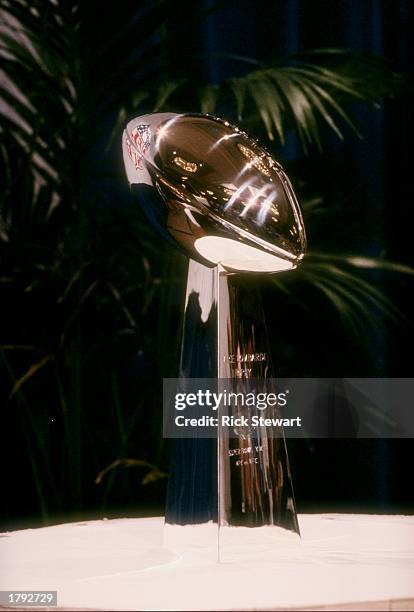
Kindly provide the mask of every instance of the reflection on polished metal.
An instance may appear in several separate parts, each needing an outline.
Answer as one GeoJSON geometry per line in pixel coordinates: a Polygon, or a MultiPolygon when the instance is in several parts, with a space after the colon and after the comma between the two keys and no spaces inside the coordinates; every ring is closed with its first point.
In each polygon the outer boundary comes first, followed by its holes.
{"type": "Polygon", "coordinates": [[[151,221],[160,231],[194,260],[211,267],[220,263],[225,270],[275,272],[295,267],[305,253],[305,234],[301,214],[290,182],[280,165],[252,139],[229,123],[209,116],[168,114],[147,115],[131,121],[125,130],[123,143],[125,165],[130,185],[139,187],[143,192],[142,203],[151,221]],[[160,198],[148,197],[154,189],[160,198]]]}
{"type": "MultiPolygon", "coordinates": [[[[141,116],[129,123],[123,135],[124,161],[129,182],[152,225],[169,241],[190,257],[188,276],[180,373],[181,377],[231,379],[237,388],[237,381],[253,378],[269,378],[273,376],[260,296],[254,284],[258,273],[273,273],[295,268],[304,256],[306,243],[303,221],[291,184],[279,163],[253,139],[226,121],[205,115],[165,113],[141,116]]],[[[299,533],[293,496],[289,466],[283,432],[276,438],[263,429],[242,432],[234,439],[225,438],[221,432],[217,441],[208,439],[174,440],[166,514],[166,523],[182,525],[217,521],[220,527],[275,525],[299,533]]]]}
{"type": "MultiPolygon", "coordinates": [[[[273,427],[250,427],[238,429],[238,437],[219,436],[219,526],[234,525],[252,527],[275,525],[299,533],[288,457],[282,427],[276,433],[273,427]]],[[[274,378],[260,292],[255,285],[255,280],[238,275],[219,274],[219,289],[218,320],[220,325],[218,342],[219,378],[233,381],[231,391],[247,393],[250,379],[257,391],[278,391],[268,387],[265,379],[274,378]],[[260,379],[264,380],[262,388],[256,388],[260,379]]],[[[274,414],[270,414],[271,408],[267,406],[266,417],[279,416],[276,408],[274,414]]]]}

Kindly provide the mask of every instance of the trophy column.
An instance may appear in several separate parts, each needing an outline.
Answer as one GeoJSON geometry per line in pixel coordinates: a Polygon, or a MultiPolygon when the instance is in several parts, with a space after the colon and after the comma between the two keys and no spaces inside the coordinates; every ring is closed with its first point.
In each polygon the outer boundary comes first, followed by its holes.
{"type": "MultiPolygon", "coordinates": [[[[166,524],[193,525],[217,523],[220,528],[276,526],[299,534],[288,459],[283,431],[262,427],[227,430],[219,426],[217,439],[174,439],[166,511],[166,524]]],[[[260,293],[256,286],[257,275],[229,273],[220,266],[209,268],[190,259],[188,273],[180,374],[182,378],[217,378],[219,387],[224,386],[227,391],[246,392],[250,383],[265,389],[266,380],[273,377],[269,348],[260,293]]]]}
{"type": "MultiPolygon", "coordinates": [[[[263,542],[273,545],[269,537],[283,534],[289,538],[300,533],[298,524],[286,444],[282,428],[247,425],[227,429],[219,427],[218,446],[218,477],[219,503],[218,522],[220,530],[219,556],[225,560],[232,551],[239,557],[246,535],[249,542],[260,543],[260,534],[264,535],[263,542]],[[267,526],[277,527],[271,530],[255,530],[255,538],[245,530],[232,528],[258,528],[267,526]]],[[[224,388],[235,393],[277,392],[282,390],[274,388],[274,374],[270,357],[270,350],[260,291],[257,287],[257,275],[230,274],[221,268],[218,277],[218,375],[224,388]]],[[[257,408],[233,407],[226,409],[226,414],[233,417],[245,416],[249,418],[258,413],[257,408]]],[[[267,407],[264,416],[278,416],[277,408],[267,407]]]]}

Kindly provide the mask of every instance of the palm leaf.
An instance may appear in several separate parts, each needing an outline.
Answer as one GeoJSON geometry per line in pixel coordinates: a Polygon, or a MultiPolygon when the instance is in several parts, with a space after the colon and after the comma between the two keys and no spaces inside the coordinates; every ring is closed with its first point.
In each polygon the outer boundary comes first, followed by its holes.
{"type": "MultiPolygon", "coordinates": [[[[374,96],[372,91],[368,93],[361,82],[351,74],[341,74],[324,66],[294,58],[286,64],[258,69],[241,78],[231,80],[227,83],[223,83],[222,88],[230,87],[233,92],[243,92],[245,87],[253,80],[263,92],[266,88],[266,96],[258,96],[255,90],[249,89],[251,100],[262,118],[270,139],[274,137],[273,128],[283,144],[283,131],[280,123],[282,117],[285,128],[291,123],[299,134],[305,147],[306,141],[318,143],[320,139],[320,129],[316,114],[341,138],[343,133],[337,122],[338,117],[353,129],[357,130],[344,106],[345,101],[366,99],[379,100],[381,95],[392,94],[395,88],[394,83],[390,83],[389,90],[378,92],[378,96],[374,96]],[[272,124],[269,130],[268,114],[264,117],[261,108],[268,106],[270,100],[274,110],[271,115],[272,124]]],[[[246,104],[246,99],[239,94],[238,111],[240,117],[246,104]]],[[[337,52],[338,57],[349,56],[349,52],[337,52]]],[[[366,63],[366,71],[370,71],[370,64],[366,63]]]]}
{"type": "MultiPolygon", "coordinates": [[[[380,270],[396,273],[414,275],[414,268],[398,263],[377,258],[362,257],[349,255],[341,255],[317,252],[309,254],[294,274],[295,283],[308,283],[323,293],[352,332],[356,335],[363,333],[366,327],[377,328],[381,323],[381,317],[397,322],[403,322],[407,325],[411,325],[404,314],[397,308],[392,300],[371,281],[361,276],[361,271],[368,269],[373,270],[380,270]]],[[[284,281],[277,277],[273,280],[280,289],[284,281]]],[[[291,282],[291,278],[288,274],[285,278],[286,287],[291,282]]]]}
{"type": "Polygon", "coordinates": [[[168,81],[161,84],[158,90],[157,95],[153,109],[154,113],[158,111],[166,105],[171,96],[182,84],[184,80],[179,80],[175,81],[168,81]]]}
{"type": "MultiPolygon", "coordinates": [[[[276,134],[283,145],[286,130],[293,127],[297,131],[305,150],[310,142],[321,147],[320,125],[325,122],[342,140],[343,130],[341,124],[348,125],[356,134],[361,135],[346,109],[346,104],[350,101],[363,101],[378,104],[383,98],[392,96],[400,91],[401,78],[390,70],[384,62],[351,53],[345,50],[329,51],[325,54],[321,51],[311,59],[319,59],[321,63],[309,62],[309,55],[287,59],[285,63],[256,69],[242,77],[225,80],[214,88],[214,101],[211,97],[211,88],[200,88],[199,95],[201,102],[201,109],[215,110],[230,92],[236,102],[237,116],[239,120],[248,118],[253,110],[258,114],[266,130],[269,139],[273,140],[276,134]],[[324,65],[331,56],[335,57],[335,66],[331,68],[324,65]],[[376,88],[372,85],[381,74],[381,85],[376,88]],[[356,67],[354,73],[350,66],[356,67]]],[[[186,98],[192,101],[191,93],[188,89],[186,98]]]]}
{"type": "Polygon", "coordinates": [[[11,391],[8,399],[10,400],[21,388],[25,383],[29,380],[41,369],[51,360],[52,356],[51,355],[47,355],[35,363],[31,365],[23,375],[16,380],[11,391]]]}
{"type": "Polygon", "coordinates": [[[209,113],[211,114],[215,112],[218,98],[219,94],[219,87],[216,85],[207,85],[199,90],[200,102],[200,108],[202,113],[209,113]]]}
{"type": "Polygon", "coordinates": [[[113,470],[120,467],[125,468],[135,467],[148,469],[148,471],[142,480],[141,484],[145,485],[153,482],[159,479],[166,478],[167,474],[163,472],[155,465],[145,460],[129,458],[117,459],[100,471],[95,480],[95,484],[101,484],[105,476],[113,470]]]}

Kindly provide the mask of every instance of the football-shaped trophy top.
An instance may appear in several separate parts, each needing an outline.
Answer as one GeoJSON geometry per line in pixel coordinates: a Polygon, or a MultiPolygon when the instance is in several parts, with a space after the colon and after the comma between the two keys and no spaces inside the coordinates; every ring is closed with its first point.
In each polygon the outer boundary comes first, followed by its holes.
{"type": "Polygon", "coordinates": [[[140,202],[149,220],[163,236],[193,259],[209,267],[220,265],[228,271],[276,272],[296,267],[304,255],[306,247],[305,231],[301,212],[290,181],[279,163],[262,147],[242,130],[221,119],[209,115],[187,114],[155,113],[141,116],[129,122],[123,134],[123,154],[127,176],[132,189],[136,191],[140,202]]]}

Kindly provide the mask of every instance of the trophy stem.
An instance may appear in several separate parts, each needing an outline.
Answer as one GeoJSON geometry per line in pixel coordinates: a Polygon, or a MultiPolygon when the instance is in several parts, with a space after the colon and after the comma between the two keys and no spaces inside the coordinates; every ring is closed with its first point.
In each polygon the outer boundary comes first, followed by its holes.
{"type": "MultiPolygon", "coordinates": [[[[218,520],[219,527],[252,527],[275,526],[299,534],[290,468],[283,428],[248,425],[235,427],[231,432],[220,426],[218,434],[219,514],[218,520]]],[[[255,275],[230,274],[218,269],[218,372],[220,390],[237,393],[278,391],[274,386],[274,373],[270,355],[270,349],[261,296],[255,275]]],[[[251,418],[256,409],[232,407],[227,409],[226,414],[236,417],[246,415],[251,418]]],[[[272,408],[268,407],[265,416],[276,416],[277,409],[271,414],[272,408]]]]}
{"type": "MultiPolygon", "coordinates": [[[[219,426],[217,439],[174,439],[166,511],[166,524],[191,525],[215,522],[221,530],[226,527],[250,527],[277,526],[299,534],[291,477],[285,441],[282,429],[277,432],[264,427],[247,430],[233,430],[231,436],[219,426]]],[[[260,293],[256,285],[256,275],[231,274],[219,266],[210,269],[190,259],[188,273],[180,371],[180,378],[215,378],[221,388],[224,384],[229,392],[251,381],[264,381],[273,377],[269,346],[260,293]]]]}

